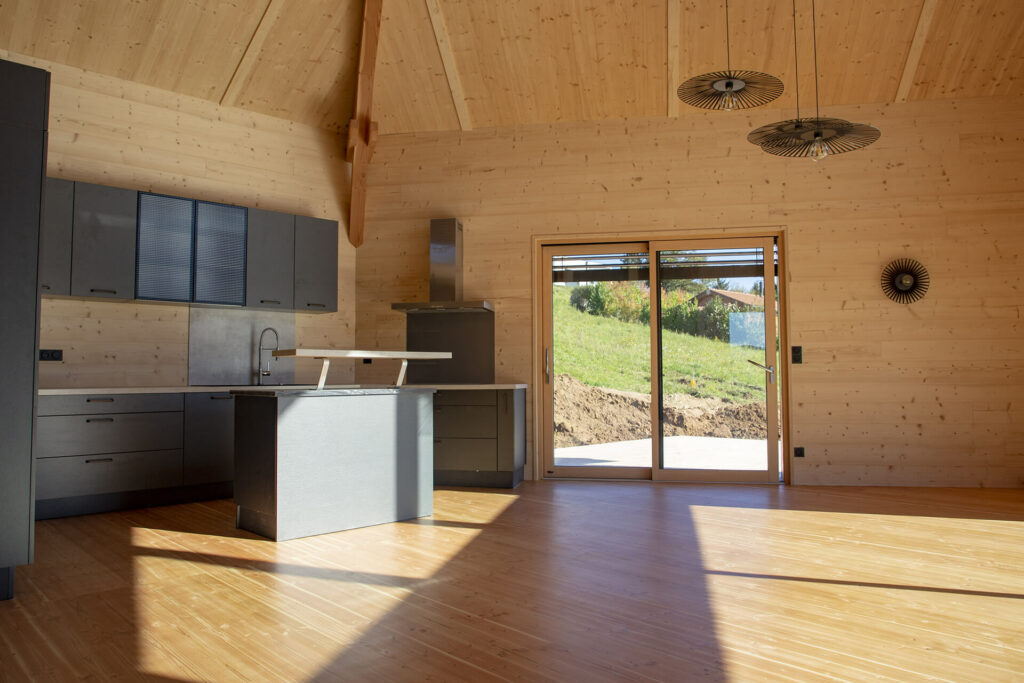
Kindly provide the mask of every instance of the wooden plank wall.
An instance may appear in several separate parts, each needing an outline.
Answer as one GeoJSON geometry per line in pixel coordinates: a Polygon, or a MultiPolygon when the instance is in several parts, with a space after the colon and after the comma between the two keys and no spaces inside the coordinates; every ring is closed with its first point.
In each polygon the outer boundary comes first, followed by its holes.
{"type": "MultiPolygon", "coordinates": [[[[701,234],[760,226],[784,226],[788,239],[790,343],[804,346],[804,364],[792,368],[791,444],[805,447],[807,457],[791,462],[794,484],[994,486],[1013,487],[1024,485],[1024,234],[1024,140],[1018,124],[1024,112],[1024,98],[1009,98],[830,108],[821,113],[879,125],[883,136],[872,147],[816,163],[768,156],[744,140],[752,127],[793,116],[792,110],[707,113],[676,120],[636,119],[587,124],[570,123],[482,131],[382,136],[371,168],[366,241],[357,258],[357,344],[364,348],[403,348],[405,319],[388,308],[392,301],[423,300],[427,293],[428,219],[458,215],[465,225],[465,297],[496,302],[497,381],[533,382],[533,240],[535,236],[641,235],[655,231],[701,234]],[[925,300],[911,306],[892,304],[879,290],[882,265],[899,256],[916,257],[930,269],[932,285],[925,300]]],[[[356,370],[361,381],[383,381],[394,369],[376,364],[356,370]]]]}
{"type": "MultiPolygon", "coordinates": [[[[296,314],[296,339],[298,345],[351,347],[354,340],[354,252],[345,235],[343,202],[349,181],[342,140],[330,132],[66,66],[0,51],[0,57],[52,71],[48,171],[51,176],[339,220],[339,312],[335,314],[296,314]]],[[[99,386],[174,386],[187,384],[188,307],[184,305],[128,303],[50,298],[41,303],[41,347],[64,349],[64,362],[40,364],[40,387],[99,386]]],[[[296,376],[298,382],[315,381],[319,363],[297,363],[296,376]]],[[[331,367],[330,382],[347,383],[352,380],[352,367],[331,367]]]]}

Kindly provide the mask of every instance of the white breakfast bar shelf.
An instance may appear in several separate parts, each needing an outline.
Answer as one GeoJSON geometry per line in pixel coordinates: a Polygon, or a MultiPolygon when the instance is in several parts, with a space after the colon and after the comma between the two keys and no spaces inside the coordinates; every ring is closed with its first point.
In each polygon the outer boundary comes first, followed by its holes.
{"type": "Polygon", "coordinates": [[[306,358],[321,360],[323,363],[318,383],[317,390],[324,390],[331,359],[379,359],[402,360],[401,366],[395,386],[399,387],[403,385],[409,360],[443,360],[452,358],[452,352],[425,352],[403,351],[362,350],[315,349],[280,349],[272,352],[273,357],[306,358]]]}

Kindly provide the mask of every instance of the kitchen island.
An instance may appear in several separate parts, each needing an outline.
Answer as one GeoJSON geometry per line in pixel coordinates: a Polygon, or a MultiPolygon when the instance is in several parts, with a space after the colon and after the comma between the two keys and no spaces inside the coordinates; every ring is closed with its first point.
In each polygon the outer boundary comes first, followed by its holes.
{"type": "Polygon", "coordinates": [[[234,492],[238,527],[277,541],[432,515],[433,492],[433,389],[394,387],[303,390],[267,388],[235,392],[235,469],[234,492]]]}

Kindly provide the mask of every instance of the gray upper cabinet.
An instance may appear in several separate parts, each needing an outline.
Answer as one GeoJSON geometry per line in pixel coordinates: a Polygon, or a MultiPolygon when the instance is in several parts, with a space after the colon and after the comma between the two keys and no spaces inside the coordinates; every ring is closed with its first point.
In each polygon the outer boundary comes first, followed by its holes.
{"type": "Polygon", "coordinates": [[[337,257],[338,245],[338,222],[308,217],[295,216],[295,309],[299,311],[312,312],[337,311],[338,265],[337,257]]]}
{"type": "Polygon", "coordinates": [[[291,310],[294,306],[295,266],[295,216],[286,214],[251,208],[248,215],[246,282],[246,303],[248,307],[291,310]]]}
{"type": "Polygon", "coordinates": [[[71,280],[71,294],[75,296],[129,299],[134,297],[136,242],[136,226],[138,199],[138,191],[76,182],[74,196],[73,236],[71,280]]]}
{"type": "Polygon", "coordinates": [[[185,395],[183,477],[184,485],[191,485],[232,481],[234,476],[234,397],[226,393],[190,393],[185,395]]]}
{"type": "Polygon", "coordinates": [[[72,229],[74,190],[74,181],[46,177],[42,220],[40,232],[39,285],[40,293],[44,295],[70,295],[70,289],[72,229]]]}

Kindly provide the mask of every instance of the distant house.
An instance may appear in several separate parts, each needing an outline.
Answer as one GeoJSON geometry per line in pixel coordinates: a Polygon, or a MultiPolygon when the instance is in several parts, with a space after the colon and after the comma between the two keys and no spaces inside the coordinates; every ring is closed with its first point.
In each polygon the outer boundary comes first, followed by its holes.
{"type": "Polygon", "coordinates": [[[731,305],[760,307],[764,305],[764,301],[763,297],[749,293],[731,291],[719,289],[710,288],[698,294],[695,298],[698,307],[703,308],[713,298],[717,298],[724,304],[731,305]]]}

